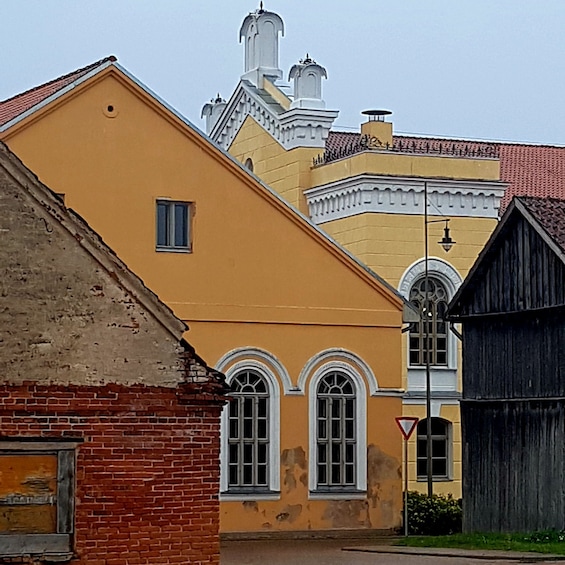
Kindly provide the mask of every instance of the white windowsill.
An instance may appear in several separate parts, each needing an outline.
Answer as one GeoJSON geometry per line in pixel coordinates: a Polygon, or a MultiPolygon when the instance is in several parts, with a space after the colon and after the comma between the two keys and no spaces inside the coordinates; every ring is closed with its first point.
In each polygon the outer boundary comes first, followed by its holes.
{"type": "Polygon", "coordinates": [[[366,499],[367,495],[366,491],[351,490],[353,491],[310,491],[308,498],[311,500],[333,500],[366,499]]]}

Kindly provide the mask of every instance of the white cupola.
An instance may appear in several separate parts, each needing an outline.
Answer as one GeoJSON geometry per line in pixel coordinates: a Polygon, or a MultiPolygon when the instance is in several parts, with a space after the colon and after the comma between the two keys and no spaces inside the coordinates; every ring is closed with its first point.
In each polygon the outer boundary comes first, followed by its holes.
{"type": "Polygon", "coordinates": [[[327,74],[326,69],[318,64],[306,54],[305,60],[301,60],[290,69],[289,80],[294,79],[294,100],[291,105],[291,108],[301,108],[324,109],[326,104],[322,98],[322,78],[327,78],[327,74]]]}
{"type": "Polygon", "coordinates": [[[263,2],[261,2],[259,9],[251,13],[244,19],[240,31],[240,40],[245,41],[244,73],[241,78],[248,80],[261,89],[264,76],[274,80],[282,78],[282,72],[279,68],[279,32],[284,36],[284,23],[278,14],[263,9],[263,2]]]}
{"type": "Polygon", "coordinates": [[[206,133],[210,135],[210,133],[220,117],[223,111],[227,104],[225,100],[218,93],[217,97],[213,99],[208,103],[204,105],[201,113],[201,117],[206,119],[206,133]]]}

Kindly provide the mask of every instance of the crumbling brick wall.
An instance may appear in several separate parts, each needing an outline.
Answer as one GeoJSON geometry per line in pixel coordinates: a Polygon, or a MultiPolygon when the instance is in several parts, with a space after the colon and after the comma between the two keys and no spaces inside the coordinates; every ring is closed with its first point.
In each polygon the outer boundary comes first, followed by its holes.
{"type": "Polygon", "coordinates": [[[109,385],[97,387],[59,386],[40,386],[29,382],[16,386],[0,385],[0,429],[3,437],[79,437],[85,440],[77,449],[76,495],[74,564],[102,565],[219,564],[219,431],[221,400],[194,394],[190,384],[176,388],[160,387],[109,385]]]}
{"type": "MultiPolygon", "coordinates": [[[[142,304],[137,296],[123,287],[118,280],[118,274],[124,279],[128,274],[97,237],[87,239],[80,221],[53,200],[40,203],[0,166],[0,229],[2,245],[0,253],[0,379],[14,383],[32,380],[66,383],[98,384],[111,382],[155,384],[161,386],[175,386],[181,379],[178,360],[179,342],[142,304]]],[[[24,176],[20,182],[29,182],[24,176]]],[[[152,294],[146,288],[144,294],[152,294]]]]}

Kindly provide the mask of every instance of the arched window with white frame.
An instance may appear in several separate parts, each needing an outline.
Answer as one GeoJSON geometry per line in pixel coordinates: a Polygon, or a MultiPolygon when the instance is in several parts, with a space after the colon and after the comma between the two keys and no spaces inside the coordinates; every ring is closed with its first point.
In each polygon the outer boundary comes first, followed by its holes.
{"type": "Polygon", "coordinates": [[[311,378],[309,387],[310,423],[309,487],[311,496],[320,497],[340,495],[348,496],[366,492],[366,386],[362,378],[354,368],[345,363],[333,361],[321,366],[311,378]]]}
{"type": "Polygon", "coordinates": [[[268,477],[269,463],[269,397],[267,381],[256,370],[245,370],[235,374],[231,384],[232,392],[228,407],[228,490],[262,489],[268,489],[269,485],[268,477]]]}
{"type": "Polygon", "coordinates": [[[357,436],[355,423],[356,411],[356,398],[354,385],[350,378],[342,372],[333,371],[321,378],[317,385],[316,438],[316,482],[319,489],[344,488],[356,488],[356,468],[358,464],[356,453],[357,436]]]}
{"type": "Polygon", "coordinates": [[[439,278],[431,276],[418,279],[410,288],[409,300],[416,308],[420,315],[420,321],[412,323],[409,332],[409,366],[425,366],[429,358],[429,364],[433,366],[448,366],[448,324],[445,319],[449,298],[447,288],[439,278]]]}
{"type": "Polygon", "coordinates": [[[280,387],[276,376],[270,367],[255,359],[241,359],[241,352],[237,352],[240,359],[225,370],[226,379],[232,390],[231,398],[222,415],[221,436],[221,474],[220,478],[222,498],[239,498],[268,499],[277,498],[280,494],[280,431],[280,387]]]}

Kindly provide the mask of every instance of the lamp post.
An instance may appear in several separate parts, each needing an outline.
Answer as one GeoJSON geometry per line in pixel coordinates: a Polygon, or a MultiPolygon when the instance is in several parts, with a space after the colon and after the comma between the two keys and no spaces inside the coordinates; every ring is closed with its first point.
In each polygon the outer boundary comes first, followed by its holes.
{"type": "Polygon", "coordinates": [[[455,243],[450,237],[449,228],[449,219],[428,220],[428,189],[427,180],[424,183],[424,229],[425,251],[425,290],[424,307],[422,312],[421,321],[424,325],[424,334],[425,344],[424,348],[425,360],[426,400],[426,463],[427,493],[430,498],[433,494],[432,446],[431,403],[431,383],[430,360],[430,326],[433,316],[430,310],[429,287],[429,257],[428,234],[428,224],[432,223],[445,222],[444,235],[442,239],[439,243],[447,253],[455,243]]]}

